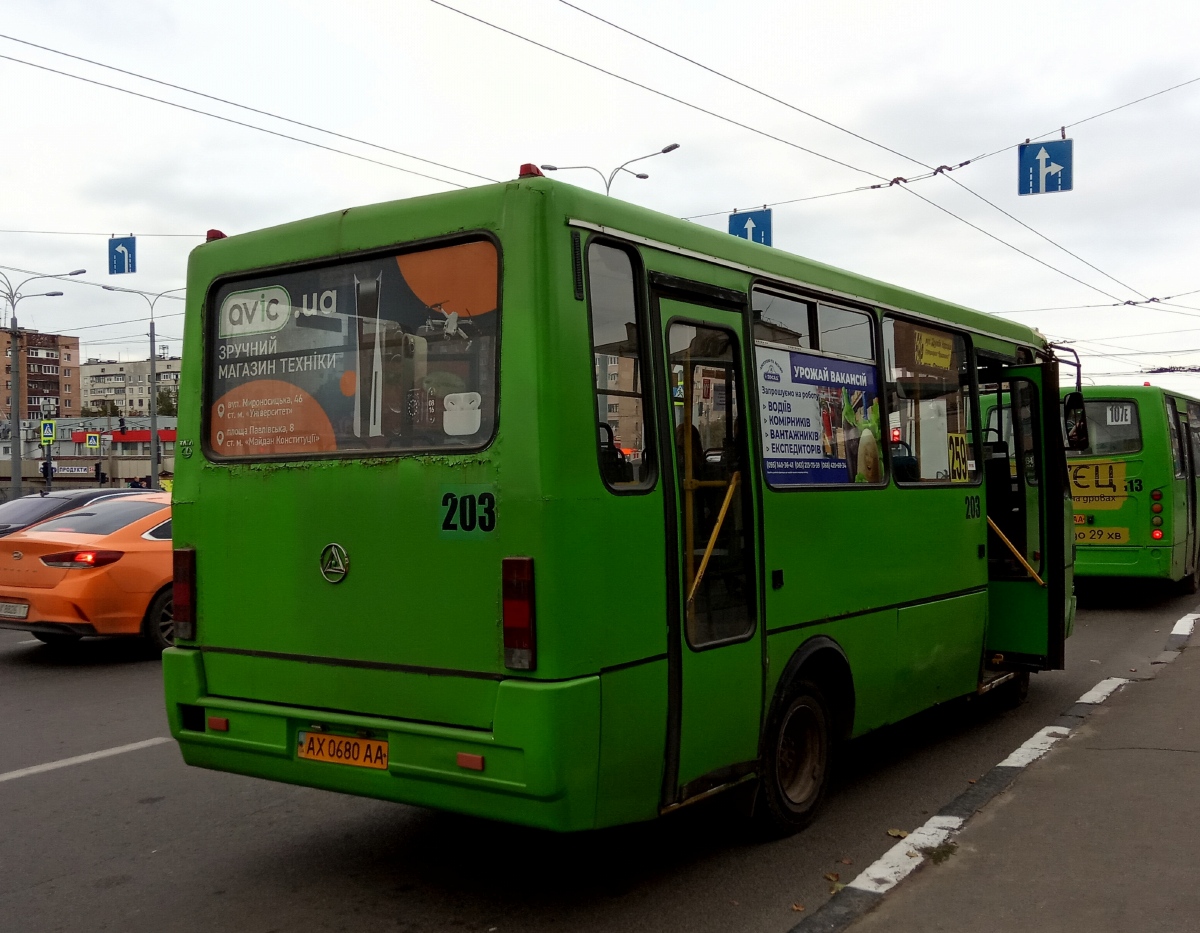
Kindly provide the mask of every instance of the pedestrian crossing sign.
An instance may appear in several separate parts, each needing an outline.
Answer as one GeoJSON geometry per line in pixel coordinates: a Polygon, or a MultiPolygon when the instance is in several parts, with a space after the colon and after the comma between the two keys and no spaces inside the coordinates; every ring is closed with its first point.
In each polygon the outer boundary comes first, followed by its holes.
{"type": "Polygon", "coordinates": [[[53,420],[45,420],[41,422],[41,446],[51,446],[56,440],[55,423],[53,420]]]}
{"type": "Polygon", "coordinates": [[[85,445],[86,449],[100,449],[101,445],[100,438],[100,434],[97,432],[88,432],[86,435],[86,441],[85,445]]]}

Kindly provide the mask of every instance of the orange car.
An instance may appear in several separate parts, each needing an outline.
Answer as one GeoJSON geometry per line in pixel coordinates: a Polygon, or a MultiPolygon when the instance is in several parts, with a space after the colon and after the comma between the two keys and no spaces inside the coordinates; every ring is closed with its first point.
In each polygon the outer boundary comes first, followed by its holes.
{"type": "Polygon", "coordinates": [[[3,539],[0,548],[0,627],[27,631],[47,644],[68,644],[86,635],[141,635],[159,649],[169,646],[173,640],[171,511],[169,494],[158,493],[105,499],[48,520],[3,539]]]}

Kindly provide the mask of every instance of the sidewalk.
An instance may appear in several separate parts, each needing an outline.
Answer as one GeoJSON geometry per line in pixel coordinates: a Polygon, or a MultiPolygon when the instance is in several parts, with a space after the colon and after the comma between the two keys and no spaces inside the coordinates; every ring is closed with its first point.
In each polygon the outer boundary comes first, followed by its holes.
{"type": "Polygon", "coordinates": [[[1058,933],[1146,933],[1150,931],[1200,931],[1200,638],[1197,634],[1175,662],[1163,665],[1155,679],[1128,684],[979,812],[955,838],[956,848],[941,864],[928,863],[887,895],[876,909],[848,928],[856,933],[911,931],[1058,933]]]}

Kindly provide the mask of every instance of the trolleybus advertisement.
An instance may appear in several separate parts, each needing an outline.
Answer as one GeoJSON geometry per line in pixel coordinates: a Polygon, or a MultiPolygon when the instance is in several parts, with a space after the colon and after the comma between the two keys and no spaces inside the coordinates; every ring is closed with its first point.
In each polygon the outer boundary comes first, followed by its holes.
{"type": "Polygon", "coordinates": [[[210,332],[208,448],[218,457],[273,457],[356,450],[420,449],[479,446],[490,437],[495,411],[498,257],[492,242],[478,241],[307,269],[291,270],[225,285],[217,291],[209,311],[217,317],[210,332]]]}
{"type": "Polygon", "coordinates": [[[881,481],[883,472],[879,442],[880,411],[876,369],[872,363],[859,363],[757,345],[756,353],[765,471],[769,483],[777,487],[881,481]]]}

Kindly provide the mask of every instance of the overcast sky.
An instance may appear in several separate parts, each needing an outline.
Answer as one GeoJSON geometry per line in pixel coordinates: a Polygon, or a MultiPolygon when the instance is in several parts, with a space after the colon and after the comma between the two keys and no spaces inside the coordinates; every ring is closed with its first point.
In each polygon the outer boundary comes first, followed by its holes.
{"type": "MultiPolygon", "coordinates": [[[[776,247],[1034,325],[1054,338],[1079,340],[1087,376],[1097,381],[1149,381],[1200,394],[1200,375],[1142,376],[1135,371],[1161,365],[1200,365],[1200,187],[1194,178],[1200,126],[1200,81],[1076,126],[1069,125],[1200,76],[1200,5],[1176,2],[1001,3],[755,2],[572,0],[578,6],[779,99],[778,104],[620,32],[558,0],[450,0],[448,5],[690,104],[678,103],[535,46],[427,0],[312,2],[110,2],[106,0],[6,0],[0,54],[388,163],[374,164],[1,58],[6,130],[1,147],[0,266],[45,273],[87,267],[85,281],[157,292],[184,284],[187,254],[211,227],[236,233],[349,206],[439,191],[513,177],[523,161],[605,168],[677,141],[682,148],[639,165],[651,178],[621,177],[613,196],[724,229],[728,210],[826,195],[994,152],[1067,125],[1075,150],[1074,192],[1018,198],[1015,148],[958,169],[953,178],[1107,275],[1064,252],[944,177],[774,207],[776,247]],[[14,41],[48,47],[448,166],[441,167],[255,114],[14,41]],[[107,235],[138,234],[138,274],[107,275],[107,235]],[[917,194],[1084,283],[1048,268],[917,198],[917,194]],[[1190,292],[1172,308],[1111,305],[1190,292]],[[918,161],[902,158],[797,112],[803,110],[918,161]]],[[[61,298],[32,298],[18,305],[21,325],[80,335],[86,356],[146,358],[145,302],[72,281],[61,298]]],[[[166,297],[156,305],[161,338],[178,354],[182,303],[166,297]]],[[[601,183],[592,172],[563,173],[558,177],[591,188],[601,183]]]]}

